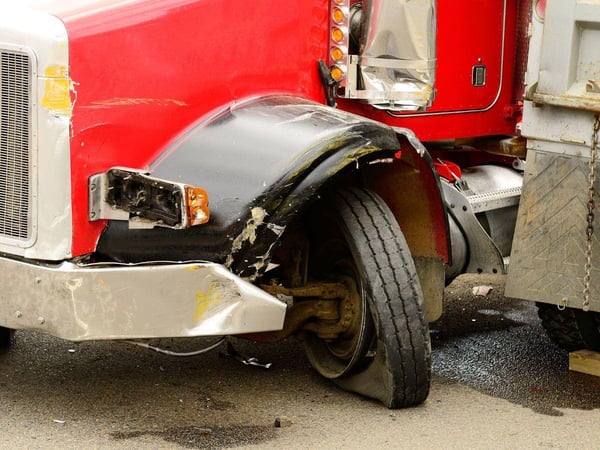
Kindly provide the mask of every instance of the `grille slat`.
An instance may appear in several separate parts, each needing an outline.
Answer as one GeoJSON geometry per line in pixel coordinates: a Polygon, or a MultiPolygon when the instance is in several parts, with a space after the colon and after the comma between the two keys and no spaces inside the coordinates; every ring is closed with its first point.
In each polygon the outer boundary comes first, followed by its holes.
{"type": "Polygon", "coordinates": [[[30,116],[31,112],[31,61],[28,55],[16,52],[0,50],[0,209],[0,235],[11,239],[28,240],[31,234],[30,194],[31,172],[30,116]]]}

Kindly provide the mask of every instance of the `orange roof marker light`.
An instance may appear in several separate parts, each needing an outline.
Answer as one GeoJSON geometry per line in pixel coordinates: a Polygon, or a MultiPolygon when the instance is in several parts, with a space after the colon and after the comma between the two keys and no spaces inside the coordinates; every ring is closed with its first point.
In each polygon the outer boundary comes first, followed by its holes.
{"type": "Polygon", "coordinates": [[[337,27],[332,29],[331,36],[332,40],[339,43],[340,42],[344,41],[346,37],[345,33],[339,28],[338,29],[337,27]]]}
{"type": "Polygon", "coordinates": [[[343,9],[338,7],[334,7],[332,11],[332,18],[334,22],[339,24],[343,23],[345,18],[346,18],[346,14],[343,10],[343,9]]]}
{"type": "Polygon", "coordinates": [[[344,58],[345,54],[342,49],[338,47],[334,47],[331,51],[331,57],[333,61],[338,62],[342,60],[344,58]]]}
{"type": "Polygon", "coordinates": [[[349,14],[350,0],[331,0],[330,7],[330,25],[329,42],[330,46],[329,57],[329,68],[331,77],[342,86],[346,76],[348,60],[349,24],[349,14]]]}
{"type": "Polygon", "coordinates": [[[338,82],[344,79],[346,74],[342,68],[337,66],[334,66],[330,69],[330,73],[333,79],[338,82]]]}

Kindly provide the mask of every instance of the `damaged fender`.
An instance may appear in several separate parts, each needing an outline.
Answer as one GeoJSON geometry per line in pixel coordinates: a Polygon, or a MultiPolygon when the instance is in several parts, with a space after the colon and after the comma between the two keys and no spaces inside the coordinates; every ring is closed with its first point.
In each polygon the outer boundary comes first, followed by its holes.
{"type": "Polygon", "coordinates": [[[251,100],[231,106],[191,127],[151,165],[150,172],[155,177],[201,187],[208,193],[211,218],[207,224],[180,230],[162,228],[144,229],[130,229],[125,221],[111,221],[102,236],[97,247],[98,252],[112,259],[125,262],[137,262],[147,260],[206,260],[224,264],[235,273],[251,278],[265,271],[271,249],[289,224],[311,204],[320,188],[350,166],[356,167],[369,160],[392,157],[399,145],[396,133],[387,126],[355,115],[291,96],[271,96],[251,100]]]}

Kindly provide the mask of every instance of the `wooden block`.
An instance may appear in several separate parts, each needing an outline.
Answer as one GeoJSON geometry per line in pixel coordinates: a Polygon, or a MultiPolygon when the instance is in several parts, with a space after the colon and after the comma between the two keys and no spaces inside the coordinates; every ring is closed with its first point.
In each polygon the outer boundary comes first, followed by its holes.
{"type": "Polygon", "coordinates": [[[569,368],[570,370],[584,373],[597,376],[600,376],[600,353],[588,350],[581,350],[569,353],[569,368]]]}

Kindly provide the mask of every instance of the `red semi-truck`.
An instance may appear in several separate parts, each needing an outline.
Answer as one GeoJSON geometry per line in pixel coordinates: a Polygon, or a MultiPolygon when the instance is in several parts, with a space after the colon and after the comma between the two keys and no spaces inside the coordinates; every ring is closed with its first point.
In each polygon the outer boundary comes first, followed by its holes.
{"type": "Polygon", "coordinates": [[[410,406],[425,401],[429,390],[431,357],[428,324],[442,315],[444,284],[463,272],[506,273],[510,295],[540,302],[540,313],[553,338],[569,348],[597,346],[600,341],[597,316],[600,306],[593,280],[596,240],[593,230],[596,130],[598,54],[594,44],[600,6],[588,1],[497,0],[480,3],[425,0],[291,0],[287,2],[220,0],[29,0],[0,6],[0,265],[3,273],[0,300],[1,345],[9,346],[13,330],[35,330],[72,341],[231,336],[273,342],[294,335],[301,338],[312,367],[344,388],[382,401],[388,407],[410,406]]]}

